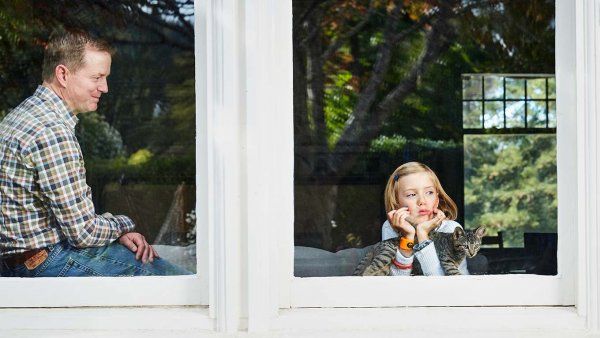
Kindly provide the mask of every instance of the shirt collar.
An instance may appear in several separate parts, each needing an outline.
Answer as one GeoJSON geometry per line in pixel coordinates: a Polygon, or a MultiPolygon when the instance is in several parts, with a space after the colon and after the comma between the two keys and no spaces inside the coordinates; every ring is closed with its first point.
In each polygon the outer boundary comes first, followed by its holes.
{"type": "Polygon", "coordinates": [[[33,95],[48,103],[54,107],[54,110],[58,117],[65,125],[71,129],[74,129],[78,121],[78,119],[73,112],[69,110],[65,103],[53,90],[45,86],[39,85],[33,95]]]}

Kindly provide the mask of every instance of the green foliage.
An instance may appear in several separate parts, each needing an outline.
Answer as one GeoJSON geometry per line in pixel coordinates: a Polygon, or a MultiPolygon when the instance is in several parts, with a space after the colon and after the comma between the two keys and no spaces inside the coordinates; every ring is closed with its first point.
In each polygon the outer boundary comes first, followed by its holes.
{"type": "Polygon", "coordinates": [[[383,135],[372,141],[370,149],[371,152],[377,152],[395,154],[403,150],[408,143],[415,145],[421,148],[438,149],[438,150],[447,149],[453,149],[457,148],[461,145],[453,141],[424,139],[423,138],[410,140],[401,135],[387,136],[383,135]]]}
{"type": "Polygon", "coordinates": [[[101,187],[110,182],[119,182],[123,183],[136,182],[159,184],[177,184],[184,182],[191,184],[195,182],[195,158],[187,156],[170,156],[168,157],[155,157],[148,161],[138,164],[129,164],[127,159],[123,157],[108,160],[104,159],[97,159],[86,162],[86,169],[88,173],[88,183],[93,187],[101,187]]]}
{"type": "Polygon", "coordinates": [[[339,73],[330,75],[330,79],[331,83],[325,88],[325,104],[324,111],[327,125],[328,143],[330,150],[334,147],[343,132],[347,119],[351,116],[354,105],[356,101],[356,94],[349,83],[352,78],[352,74],[342,69],[339,73]]]}
{"type": "Polygon", "coordinates": [[[153,156],[153,154],[150,150],[146,149],[140,149],[131,155],[127,161],[127,164],[131,166],[137,166],[142,165],[150,161],[150,160],[153,156]]]}
{"type": "Polygon", "coordinates": [[[522,232],[557,232],[557,198],[556,141],[555,135],[515,135],[503,136],[485,135],[465,137],[465,222],[467,227],[486,226],[490,234],[500,231],[506,231],[505,241],[508,246],[522,246],[522,232]]]}
{"type": "Polygon", "coordinates": [[[76,134],[82,150],[85,159],[109,159],[125,155],[124,154],[123,142],[119,132],[105,121],[104,117],[95,112],[87,112],[89,113],[79,114],[79,121],[76,128],[76,134]]]}

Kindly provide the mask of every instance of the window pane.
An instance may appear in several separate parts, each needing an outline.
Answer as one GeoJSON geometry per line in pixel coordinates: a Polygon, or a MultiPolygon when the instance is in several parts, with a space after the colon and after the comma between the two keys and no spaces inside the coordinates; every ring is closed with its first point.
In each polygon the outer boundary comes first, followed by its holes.
{"type": "Polygon", "coordinates": [[[556,99],[556,81],[555,77],[551,77],[549,78],[548,79],[548,97],[551,99],[556,99]]]}
{"type": "MultiPolygon", "coordinates": [[[[35,92],[41,73],[43,47],[47,45],[50,32],[59,27],[86,31],[105,40],[116,49],[111,64],[108,55],[100,53],[102,62],[83,65],[84,73],[104,74],[106,66],[110,68],[110,78],[86,79],[74,84],[66,92],[75,93],[84,89],[83,83],[104,92],[94,106],[77,104],[82,97],[66,93],[63,101],[69,109],[80,108],[73,141],[69,142],[69,154],[82,153],[83,159],[74,157],[86,166],[76,175],[47,158],[39,161],[38,165],[59,170],[65,189],[56,189],[56,204],[37,186],[32,196],[24,199],[36,202],[16,207],[31,221],[19,225],[37,236],[25,244],[20,235],[12,243],[6,243],[5,223],[0,221],[0,255],[6,250],[31,251],[43,243],[48,251],[59,241],[65,244],[62,252],[77,251],[78,263],[73,265],[66,256],[44,270],[50,276],[128,275],[153,274],[178,275],[196,271],[195,241],[195,92],[194,3],[174,0],[168,9],[159,2],[136,3],[116,2],[110,6],[98,6],[86,1],[67,6],[57,2],[50,2],[40,7],[26,1],[5,3],[0,8],[0,17],[15,20],[0,31],[0,40],[4,42],[0,52],[0,92],[2,96],[0,112],[7,111],[35,92]],[[158,252],[162,259],[142,264],[116,240],[121,233],[132,230],[141,234],[158,252]],[[60,229],[56,227],[58,214],[76,215],[60,229]],[[8,73],[6,61],[20,59],[19,71],[8,73]],[[98,253],[105,255],[100,259],[86,259],[98,253]],[[89,199],[81,196],[89,192],[93,203],[86,203],[89,199]],[[85,231],[77,230],[85,220],[85,231]],[[90,70],[100,63],[104,68],[90,70]],[[59,209],[50,214],[51,206],[59,209]],[[87,211],[84,215],[77,215],[81,210],[87,211]],[[111,265],[109,261],[121,263],[111,265]],[[165,262],[174,263],[178,268],[165,262]]],[[[27,196],[27,189],[14,188],[14,195],[27,196]]],[[[53,90],[49,89],[44,93],[60,102],[53,90]]]]}
{"type": "Polygon", "coordinates": [[[550,101],[548,104],[548,110],[549,108],[548,115],[548,127],[551,128],[555,128],[557,127],[556,122],[556,102],[554,101],[550,101]]]}
{"type": "Polygon", "coordinates": [[[482,102],[463,102],[463,128],[482,128],[482,102]]]}
{"type": "Polygon", "coordinates": [[[506,128],[525,128],[525,101],[511,102],[510,101],[506,103],[506,128]]]}
{"type": "Polygon", "coordinates": [[[503,83],[503,78],[499,76],[485,76],[485,82],[484,86],[485,92],[485,100],[494,99],[502,99],[504,94],[503,83]]]}
{"type": "Polygon", "coordinates": [[[463,99],[467,100],[474,99],[482,99],[482,76],[478,75],[469,75],[463,77],[463,99]]]}
{"type": "Polygon", "coordinates": [[[557,193],[556,178],[556,135],[466,135],[464,139],[465,177],[465,222],[467,229],[484,224],[487,230],[487,236],[492,236],[498,243],[487,245],[481,250],[488,258],[490,273],[533,273],[556,274],[557,193]],[[531,260],[527,255],[536,252],[536,260],[531,260]]]}
{"type": "Polygon", "coordinates": [[[527,104],[527,126],[531,128],[546,128],[546,103],[543,101],[528,101],[527,104]]]}
{"type": "Polygon", "coordinates": [[[491,102],[487,101],[489,102],[485,102],[484,115],[484,128],[503,128],[504,124],[503,103],[501,102],[491,102]]]}
{"type": "Polygon", "coordinates": [[[506,99],[525,99],[525,79],[507,77],[505,81],[506,81],[506,99]]]}
{"type": "MultiPolygon", "coordinates": [[[[407,1],[405,6],[395,6],[385,1],[325,1],[315,8],[310,1],[293,0],[294,52],[294,123],[295,159],[294,163],[295,205],[294,226],[295,262],[294,275],[299,276],[352,275],[361,258],[384,238],[399,236],[386,222],[388,209],[398,210],[402,206],[390,204],[386,186],[395,184],[393,172],[403,164],[416,161],[428,165],[438,176],[444,189],[457,205],[456,222],[464,224],[465,182],[461,179],[465,172],[463,137],[465,133],[502,133],[525,127],[527,102],[536,92],[526,96],[526,79],[538,79],[554,72],[554,3],[548,2],[538,3],[501,1],[499,5],[479,7],[478,2],[452,2],[453,24],[434,26],[444,20],[437,2],[407,1]],[[458,29],[440,49],[439,35],[446,32],[443,27],[453,27],[458,29]],[[429,27],[414,30],[429,15],[434,16],[429,27]],[[388,34],[390,25],[397,26],[399,34],[388,34]],[[504,93],[504,77],[509,88],[504,93]],[[416,82],[413,74],[420,74],[416,82]],[[437,28],[434,34],[426,34],[437,28]]],[[[488,273],[482,264],[470,263],[469,272],[488,273]]],[[[495,260],[507,251],[495,251],[490,253],[495,260]]],[[[472,230],[476,225],[471,223],[464,228],[472,230]]],[[[520,270],[528,269],[522,261],[520,270]]],[[[479,156],[487,158],[484,151],[479,156]]]]}
{"type": "Polygon", "coordinates": [[[528,99],[545,99],[546,97],[546,80],[545,78],[541,78],[539,79],[528,79],[527,82],[527,95],[528,99]]]}

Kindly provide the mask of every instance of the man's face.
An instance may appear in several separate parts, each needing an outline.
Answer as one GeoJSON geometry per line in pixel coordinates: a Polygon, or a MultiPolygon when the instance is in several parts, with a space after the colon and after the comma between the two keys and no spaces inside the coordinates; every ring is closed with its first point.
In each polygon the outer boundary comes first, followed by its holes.
{"type": "Polygon", "coordinates": [[[108,92],[107,78],[110,73],[111,57],[109,53],[89,48],[85,48],[84,61],[84,65],[75,72],[70,72],[67,78],[66,86],[63,98],[69,107],[75,114],[85,112],[94,111],[97,109],[99,100],[101,95],[108,92]]]}

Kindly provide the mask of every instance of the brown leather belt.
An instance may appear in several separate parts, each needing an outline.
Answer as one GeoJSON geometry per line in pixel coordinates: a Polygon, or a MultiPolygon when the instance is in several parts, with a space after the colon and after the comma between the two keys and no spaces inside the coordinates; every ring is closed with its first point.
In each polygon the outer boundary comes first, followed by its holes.
{"type": "Polygon", "coordinates": [[[36,249],[17,254],[8,257],[3,259],[6,264],[9,268],[13,268],[18,265],[23,264],[29,259],[42,251],[49,251],[45,248],[40,248],[42,249],[36,249]]]}

